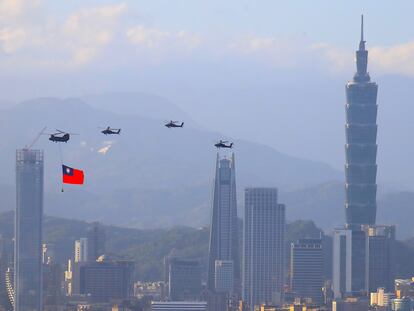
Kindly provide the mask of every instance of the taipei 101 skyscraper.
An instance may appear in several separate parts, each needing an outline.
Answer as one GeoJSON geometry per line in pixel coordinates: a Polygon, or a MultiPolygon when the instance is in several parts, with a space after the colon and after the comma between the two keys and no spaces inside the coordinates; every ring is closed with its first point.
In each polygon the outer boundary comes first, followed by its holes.
{"type": "Polygon", "coordinates": [[[357,71],[354,76],[352,81],[348,82],[346,86],[346,143],[345,148],[346,162],[345,166],[346,188],[346,200],[345,204],[346,216],[346,223],[348,227],[352,228],[362,224],[374,225],[376,218],[376,195],[377,189],[376,180],[377,166],[376,162],[377,146],[376,140],[377,134],[377,126],[376,122],[377,116],[377,93],[378,87],[376,83],[371,81],[367,71],[368,57],[368,52],[365,48],[363,21],[363,15],[361,18],[361,39],[359,44],[359,48],[356,52],[356,59],[357,71]]]}
{"type": "Polygon", "coordinates": [[[394,291],[394,259],[395,226],[381,225],[376,224],[376,213],[377,209],[376,198],[377,187],[376,183],[377,163],[376,165],[377,145],[376,139],[377,135],[377,95],[378,87],[376,83],[371,81],[367,71],[368,57],[368,52],[365,47],[363,17],[361,17],[361,37],[356,56],[357,71],[352,81],[348,82],[346,86],[346,142],[345,149],[346,161],[345,165],[346,189],[345,205],[346,215],[346,227],[335,229],[333,239],[333,260],[332,287],[335,298],[342,298],[350,296],[366,296],[380,288],[384,288],[388,291],[394,291]]]}

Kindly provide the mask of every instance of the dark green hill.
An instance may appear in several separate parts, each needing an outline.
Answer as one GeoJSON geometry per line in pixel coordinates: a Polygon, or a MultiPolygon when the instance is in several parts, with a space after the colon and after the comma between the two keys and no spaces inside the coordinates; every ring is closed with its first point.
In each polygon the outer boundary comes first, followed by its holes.
{"type": "MultiPolygon", "coordinates": [[[[136,277],[141,280],[162,280],[163,258],[172,252],[176,255],[199,259],[203,262],[207,256],[208,250],[209,230],[205,227],[200,228],[176,227],[169,229],[140,230],[111,226],[104,226],[107,238],[107,251],[136,261],[136,277]]],[[[44,222],[44,242],[53,244],[56,252],[56,260],[64,265],[73,255],[75,240],[85,236],[90,223],[82,221],[46,216],[44,222]]],[[[400,240],[397,245],[399,255],[396,264],[397,277],[411,277],[414,273],[414,243],[410,240],[405,242],[400,240]]],[[[286,237],[287,241],[287,249],[290,242],[302,238],[311,238],[318,237],[322,231],[311,221],[295,221],[287,225],[286,237]]],[[[0,234],[7,239],[13,239],[13,230],[14,212],[0,213],[0,234]]],[[[329,250],[326,255],[327,268],[326,272],[328,276],[331,257],[329,250]]],[[[331,250],[331,239],[327,236],[325,248],[331,250]]]]}

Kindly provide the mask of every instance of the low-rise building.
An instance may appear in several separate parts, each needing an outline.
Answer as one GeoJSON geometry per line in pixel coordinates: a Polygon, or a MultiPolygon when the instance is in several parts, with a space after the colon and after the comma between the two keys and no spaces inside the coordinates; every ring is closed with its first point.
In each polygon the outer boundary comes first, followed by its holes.
{"type": "Polygon", "coordinates": [[[151,302],[151,310],[154,311],[207,311],[207,302],[182,302],[172,301],[170,302],[151,302]]]}
{"type": "Polygon", "coordinates": [[[368,310],[370,302],[367,298],[357,297],[348,297],[350,298],[341,299],[337,299],[332,302],[332,311],[363,311],[368,310]]]}

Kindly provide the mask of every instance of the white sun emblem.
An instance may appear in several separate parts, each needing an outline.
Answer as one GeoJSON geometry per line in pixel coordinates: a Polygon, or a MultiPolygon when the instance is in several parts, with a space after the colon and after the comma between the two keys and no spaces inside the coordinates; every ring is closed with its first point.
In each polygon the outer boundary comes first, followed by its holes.
{"type": "Polygon", "coordinates": [[[70,169],[68,168],[66,169],[67,173],[70,173],[70,169]]]}

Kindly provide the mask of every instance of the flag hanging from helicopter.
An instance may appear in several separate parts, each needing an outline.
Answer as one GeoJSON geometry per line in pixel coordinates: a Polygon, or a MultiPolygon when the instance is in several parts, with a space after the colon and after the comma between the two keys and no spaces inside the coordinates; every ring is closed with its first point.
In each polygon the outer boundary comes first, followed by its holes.
{"type": "Polygon", "coordinates": [[[65,165],[62,165],[63,177],[63,183],[66,184],[73,184],[82,185],[84,182],[84,172],[81,170],[76,169],[69,167],[65,165]]]}

